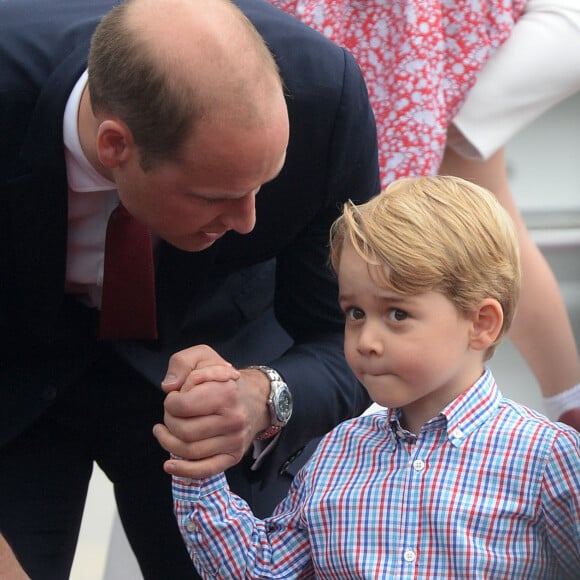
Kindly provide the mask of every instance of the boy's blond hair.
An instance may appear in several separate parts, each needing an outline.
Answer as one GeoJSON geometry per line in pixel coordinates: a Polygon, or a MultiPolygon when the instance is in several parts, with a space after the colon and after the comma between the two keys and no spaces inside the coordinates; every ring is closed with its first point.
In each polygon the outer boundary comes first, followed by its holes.
{"type": "Polygon", "coordinates": [[[490,358],[511,325],[519,295],[521,280],[519,250],[515,228],[511,218],[490,192],[463,179],[452,177],[421,177],[400,179],[392,183],[380,194],[365,204],[357,206],[350,202],[345,203],[343,214],[333,225],[331,232],[331,263],[337,272],[344,242],[348,239],[360,256],[368,263],[371,274],[379,285],[409,296],[432,291],[440,292],[453,302],[461,314],[469,315],[483,298],[495,298],[501,305],[504,317],[503,326],[496,340],[486,353],[486,359],[490,358]]]}

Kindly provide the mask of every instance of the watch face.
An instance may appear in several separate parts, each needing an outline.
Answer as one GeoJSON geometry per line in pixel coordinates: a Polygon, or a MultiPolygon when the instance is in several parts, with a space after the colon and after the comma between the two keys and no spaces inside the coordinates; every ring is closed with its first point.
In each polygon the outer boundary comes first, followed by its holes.
{"type": "Polygon", "coordinates": [[[280,388],[277,394],[275,403],[276,415],[279,421],[285,424],[290,418],[292,413],[292,400],[290,390],[286,387],[280,388]]]}

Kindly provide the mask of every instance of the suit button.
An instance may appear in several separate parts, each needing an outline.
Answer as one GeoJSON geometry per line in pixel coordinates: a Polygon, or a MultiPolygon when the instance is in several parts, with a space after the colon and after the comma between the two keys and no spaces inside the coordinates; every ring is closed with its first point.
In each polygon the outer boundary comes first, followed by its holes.
{"type": "Polygon", "coordinates": [[[301,448],[298,450],[289,457],[286,460],[283,464],[279,471],[279,475],[284,475],[286,474],[288,469],[293,462],[301,455],[305,448],[301,448]]]}
{"type": "Polygon", "coordinates": [[[43,400],[50,402],[50,401],[54,401],[57,395],[57,388],[53,385],[47,385],[42,392],[42,396],[43,400]]]}

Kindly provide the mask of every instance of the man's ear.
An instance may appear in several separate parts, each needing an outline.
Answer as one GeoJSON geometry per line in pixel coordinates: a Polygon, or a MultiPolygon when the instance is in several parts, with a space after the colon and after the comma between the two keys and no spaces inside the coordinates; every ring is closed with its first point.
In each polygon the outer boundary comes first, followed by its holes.
{"type": "Polygon", "coordinates": [[[128,127],[121,120],[109,118],[101,122],[98,128],[96,145],[98,158],[100,162],[106,167],[110,169],[116,168],[125,162],[129,157],[134,146],[132,135],[128,127]]]}
{"type": "Polygon", "coordinates": [[[488,298],[481,301],[476,309],[471,315],[472,325],[470,336],[470,346],[476,350],[485,350],[492,345],[500,333],[503,323],[503,311],[498,301],[492,298],[488,298]]]}

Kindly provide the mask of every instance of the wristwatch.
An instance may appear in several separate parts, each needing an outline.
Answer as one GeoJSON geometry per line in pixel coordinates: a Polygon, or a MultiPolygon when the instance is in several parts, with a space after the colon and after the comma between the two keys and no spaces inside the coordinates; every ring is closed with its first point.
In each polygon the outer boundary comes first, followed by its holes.
{"type": "Polygon", "coordinates": [[[259,440],[269,439],[278,433],[288,422],[292,414],[293,405],[291,392],[285,382],[277,371],[267,366],[261,365],[252,365],[247,368],[259,370],[266,374],[270,381],[270,393],[267,402],[271,419],[271,425],[266,429],[259,432],[255,438],[259,440]]]}

